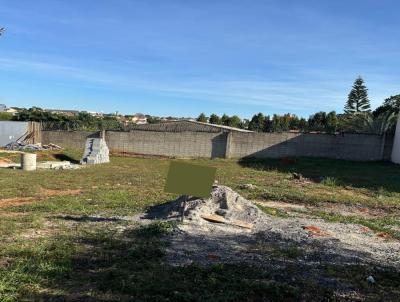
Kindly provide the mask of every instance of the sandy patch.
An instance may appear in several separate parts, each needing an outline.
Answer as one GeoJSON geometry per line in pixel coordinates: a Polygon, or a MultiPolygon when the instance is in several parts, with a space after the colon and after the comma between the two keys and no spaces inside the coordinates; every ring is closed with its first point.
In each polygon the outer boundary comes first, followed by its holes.
{"type": "Polygon", "coordinates": [[[0,199],[0,208],[10,207],[12,206],[16,206],[24,204],[33,202],[35,198],[33,197],[15,197],[17,198],[12,198],[0,199]]]}
{"type": "Polygon", "coordinates": [[[38,197],[20,197],[10,198],[0,199],[0,208],[5,208],[13,206],[17,206],[25,204],[43,200],[48,197],[62,196],[71,195],[78,195],[82,193],[82,189],[77,189],[71,190],[73,189],[63,190],[57,190],[41,188],[40,191],[40,196],[38,197]]]}
{"type": "Polygon", "coordinates": [[[80,189],[72,189],[62,190],[58,190],[42,188],[40,190],[40,194],[45,196],[46,197],[62,196],[71,195],[78,195],[82,193],[82,190],[80,189]]]}

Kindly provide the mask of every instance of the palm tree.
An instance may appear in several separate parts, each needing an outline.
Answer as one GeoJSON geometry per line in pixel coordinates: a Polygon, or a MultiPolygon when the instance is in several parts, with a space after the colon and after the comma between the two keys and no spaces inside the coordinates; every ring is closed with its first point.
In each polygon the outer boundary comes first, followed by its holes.
{"type": "Polygon", "coordinates": [[[396,123],[397,119],[397,114],[393,112],[387,111],[383,112],[376,116],[368,112],[360,113],[356,114],[351,120],[351,125],[357,130],[363,132],[376,134],[381,135],[385,133],[396,123]]]}

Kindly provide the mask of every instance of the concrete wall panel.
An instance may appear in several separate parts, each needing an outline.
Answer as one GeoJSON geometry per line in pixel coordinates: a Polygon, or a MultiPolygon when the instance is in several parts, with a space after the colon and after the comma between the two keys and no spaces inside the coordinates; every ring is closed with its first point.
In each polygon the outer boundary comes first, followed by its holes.
{"type": "MultiPolygon", "coordinates": [[[[282,133],[248,133],[232,132],[230,139],[228,140],[228,133],[183,132],[179,133],[143,131],[136,130],[129,132],[106,131],[106,141],[111,152],[126,152],[140,154],[185,157],[204,157],[208,158],[221,157],[244,158],[242,157],[270,158],[293,157],[298,156],[321,157],[361,161],[389,160],[393,140],[388,136],[385,141],[382,136],[374,135],[351,134],[339,135],[316,134],[282,133]],[[229,140],[230,146],[226,148],[229,140]]],[[[62,131],[42,131],[42,142],[46,144],[51,142],[67,148],[83,149],[87,137],[98,137],[99,133],[78,131],[74,132],[62,131]]]]}
{"type": "Polygon", "coordinates": [[[15,141],[21,137],[28,132],[29,123],[28,122],[8,121],[0,121],[0,147],[2,147],[10,143],[15,141]]]}

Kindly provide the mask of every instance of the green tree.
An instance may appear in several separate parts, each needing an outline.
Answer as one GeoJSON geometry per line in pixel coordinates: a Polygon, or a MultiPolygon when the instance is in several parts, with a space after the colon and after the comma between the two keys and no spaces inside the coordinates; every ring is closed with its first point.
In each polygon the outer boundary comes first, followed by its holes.
{"type": "Polygon", "coordinates": [[[348,96],[348,99],[344,108],[345,113],[347,114],[351,114],[370,111],[370,101],[368,97],[367,89],[362,78],[358,77],[355,81],[351,90],[348,96]]]}
{"type": "Polygon", "coordinates": [[[383,104],[374,110],[373,114],[375,115],[373,116],[378,116],[382,113],[387,112],[392,112],[398,114],[400,110],[400,94],[393,96],[388,97],[390,98],[385,99],[383,104]]]}
{"type": "Polygon", "coordinates": [[[263,131],[266,132],[271,132],[273,131],[272,126],[272,121],[269,115],[267,116],[265,116],[264,121],[264,127],[263,131]]]}
{"type": "Polygon", "coordinates": [[[334,133],[337,131],[338,127],[338,118],[335,111],[331,111],[333,112],[329,112],[326,116],[325,124],[325,128],[326,132],[330,133],[334,133]]]}
{"type": "Polygon", "coordinates": [[[162,120],[158,117],[149,115],[146,115],[148,125],[149,124],[154,124],[162,122],[160,121],[162,120]]]}
{"type": "Polygon", "coordinates": [[[228,115],[224,114],[223,114],[221,118],[221,123],[222,125],[229,126],[229,119],[230,119],[228,115]]]}
{"type": "Polygon", "coordinates": [[[307,130],[308,128],[308,123],[306,119],[302,118],[300,118],[298,125],[298,129],[303,132],[307,130]]]}
{"type": "Polygon", "coordinates": [[[291,116],[288,112],[288,114],[284,114],[283,116],[279,116],[279,119],[281,131],[289,131],[290,129],[291,116]]]}
{"type": "Polygon", "coordinates": [[[248,129],[249,125],[249,122],[251,122],[247,119],[242,119],[241,123],[239,124],[239,128],[244,129],[248,129]]]}
{"type": "Polygon", "coordinates": [[[369,112],[364,112],[347,119],[346,128],[347,131],[356,132],[377,134],[381,135],[383,134],[395,126],[397,119],[397,115],[393,112],[387,111],[383,112],[376,116],[369,112]]]}
{"type": "Polygon", "coordinates": [[[196,120],[199,122],[207,123],[208,122],[208,118],[206,117],[204,113],[201,113],[197,118],[196,120]]]}
{"type": "Polygon", "coordinates": [[[213,124],[217,124],[217,125],[221,124],[221,120],[219,116],[215,114],[211,114],[209,119],[209,123],[213,124]]]}
{"type": "Polygon", "coordinates": [[[237,115],[233,115],[233,116],[229,118],[228,122],[228,126],[233,127],[239,128],[241,124],[242,121],[241,120],[237,115]]]}
{"type": "Polygon", "coordinates": [[[0,121],[9,121],[13,119],[13,115],[10,113],[4,112],[0,112],[0,121]]]}
{"type": "Polygon", "coordinates": [[[281,127],[281,124],[279,115],[275,114],[274,114],[272,118],[271,125],[271,132],[281,132],[283,131],[281,127]]]}
{"type": "Polygon", "coordinates": [[[326,117],[327,117],[326,113],[321,111],[314,114],[309,117],[308,124],[309,130],[314,131],[326,131],[326,117]]]}
{"type": "Polygon", "coordinates": [[[261,132],[265,131],[265,116],[261,113],[257,113],[259,114],[254,115],[250,121],[248,127],[249,130],[254,131],[261,132]]]}

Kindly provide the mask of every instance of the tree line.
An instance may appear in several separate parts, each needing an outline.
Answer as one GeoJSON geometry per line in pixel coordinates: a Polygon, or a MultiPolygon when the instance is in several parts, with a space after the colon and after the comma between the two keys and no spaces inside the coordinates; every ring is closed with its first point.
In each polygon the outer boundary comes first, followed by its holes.
{"type": "Polygon", "coordinates": [[[282,132],[286,131],[315,132],[335,133],[342,132],[352,132],[382,134],[389,131],[393,131],[395,126],[396,120],[400,107],[400,95],[391,96],[384,100],[383,104],[371,112],[370,101],[368,97],[368,90],[362,78],[358,77],[355,81],[349,93],[344,108],[344,113],[338,114],[334,111],[326,112],[321,111],[311,115],[308,119],[302,118],[290,113],[279,115],[275,114],[271,116],[260,113],[254,115],[250,120],[246,119],[241,119],[235,115],[231,117],[225,114],[221,117],[215,114],[211,114],[208,118],[203,112],[197,117],[197,121],[207,123],[235,127],[260,132],[282,132]]]}
{"type": "MultiPolygon", "coordinates": [[[[341,132],[370,133],[381,134],[394,130],[396,120],[400,107],[400,94],[388,97],[379,107],[372,111],[368,94],[368,90],[362,78],[358,77],[348,95],[344,108],[344,113],[338,114],[334,111],[328,112],[317,112],[306,119],[289,113],[281,115],[276,114],[268,115],[261,113],[256,114],[250,119],[242,119],[236,115],[230,116],[226,114],[220,116],[212,113],[208,118],[203,112],[197,117],[197,121],[212,124],[229,126],[259,132],[281,132],[290,131],[336,133],[341,132]]],[[[0,113],[0,120],[33,121],[42,122],[44,129],[83,130],[99,130],[103,129],[118,130],[124,130],[125,124],[114,115],[105,115],[101,117],[95,117],[83,111],[71,116],[47,111],[37,107],[27,109],[21,109],[14,115],[6,113],[0,113]]],[[[162,122],[162,118],[146,115],[148,123],[157,123],[162,122]]],[[[165,120],[177,120],[173,117],[169,117],[165,120]]]]}
{"type": "Polygon", "coordinates": [[[37,107],[33,107],[28,109],[22,109],[14,115],[8,115],[8,118],[3,118],[7,120],[20,121],[30,121],[41,122],[44,129],[53,130],[101,130],[105,129],[114,130],[121,130],[123,126],[119,120],[114,116],[110,115],[106,115],[102,117],[96,117],[84,112],[80,112],[75,115],[70,116],[65,114],[49,112],[37,107]]]}

